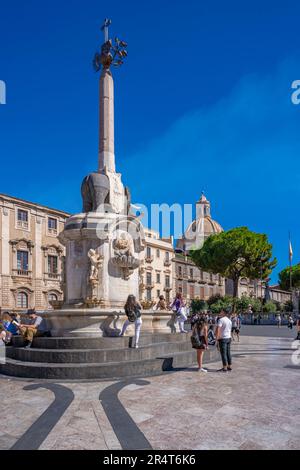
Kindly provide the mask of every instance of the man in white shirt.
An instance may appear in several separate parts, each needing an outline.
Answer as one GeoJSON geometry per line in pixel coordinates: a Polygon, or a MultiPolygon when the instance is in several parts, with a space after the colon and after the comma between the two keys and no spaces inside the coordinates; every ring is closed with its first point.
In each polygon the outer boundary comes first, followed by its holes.
{"type": "Polygon", "coordinates": [[[227,317],[228,313],[223,309],[220,313],[216,331],[216,337],[221,355],[223,365],[222,372],[232,371],[231,345],[231,341],[232,321],[227,317]]]}

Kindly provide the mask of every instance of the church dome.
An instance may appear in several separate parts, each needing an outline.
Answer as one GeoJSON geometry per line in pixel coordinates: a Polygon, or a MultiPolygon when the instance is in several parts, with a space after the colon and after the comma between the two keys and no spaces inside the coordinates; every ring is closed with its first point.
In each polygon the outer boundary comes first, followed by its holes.
{"type": "Polygon", "coordinates": [[[188,251],[195,248],[201,248],[206,238],[212,235],[220,233],[224,230],[223,229],[220,224],[211,218],[210,211],[210,203],[207,199],[203,193],[201,197],[196,204],[196,219],[188,227],[184,233],[182,240],[178,240],[177,247],[179,250],[188,251]]]}

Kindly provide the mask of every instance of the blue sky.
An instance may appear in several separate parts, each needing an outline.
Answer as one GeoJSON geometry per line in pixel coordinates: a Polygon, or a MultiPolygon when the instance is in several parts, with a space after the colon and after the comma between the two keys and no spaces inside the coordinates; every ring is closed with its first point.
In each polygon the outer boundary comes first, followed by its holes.
{"type": "Polygon", "coordinates": [[[288,231],[291,231],[294,250],[294,262],[299,262],[300,107],[291,103],[291,82],[300,78],[299,28],[300,4],[295,1],[255,1],[247,2],[223,1],[207,2],[196,0],[178,1],[170,0],[145,2],[93,1],[0,1],[0,78],[7,84],[7,104],[0,107],[0,154],[1,158],[0,191],[71,212],[77,212],[81,209],[80,186],[83,176],[97,167],[98,126],[98,78],[91,66],[93,56],[102,41],[100,26],[105,16],[113,19],[111,31],[128,42],[128,59],[122,68],[115,71],[116,150],[117,168],[123,175],[123,181],[131,188],[133,200],[148,205],[152,203],[194,203],[204,190],[212,205],[212,215],[225,229],[246,224],[252,230],[268,233],[279,263],[272,279],[288,262],[288,231]]]}

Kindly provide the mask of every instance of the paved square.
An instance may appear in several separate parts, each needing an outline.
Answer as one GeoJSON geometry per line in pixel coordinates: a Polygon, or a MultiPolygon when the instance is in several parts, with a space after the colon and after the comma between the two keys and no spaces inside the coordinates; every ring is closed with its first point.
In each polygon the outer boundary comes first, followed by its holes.
{"type": "Polygon", "coordinates": [[[300,416],[299,389],[300,367],[293,365],[291,358],[293,352],[291,348],[294,332],[278,331],[273,327],[243,327],[244,333],[239,344],[233,343],[234,371],[226,374],[218,373],[220,362],[208,365],[209,373],[200,375],[196,368],[182,369],[159,376],[122,382],[95,381],[83,383],[32,381],[1,377],[1,403],[5,413],[0,436],[0,448],[65,449],[133,449],[144,448],[181,450],[194,449],[300,449],[300,416]]]}

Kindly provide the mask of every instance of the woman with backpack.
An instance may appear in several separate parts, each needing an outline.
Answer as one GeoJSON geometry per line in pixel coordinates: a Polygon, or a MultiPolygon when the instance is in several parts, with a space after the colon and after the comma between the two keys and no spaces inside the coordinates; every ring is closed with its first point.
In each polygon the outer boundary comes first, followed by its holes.
{"type": "Polygon", "coordinates": [[[207,324],[204,317],[200,317],[198,321],[193,325],[191,340],[192,346],[197,352],[197,356],[198,368],[199,372],[203,373],[207,373],[207,370],[203,368],[203,356],[204,352],[208,347],[208,331],[207,324]]]}
{"type": "Polygon", "coordinates": [[[138,348],[140,333],[142,324],[141,311],[142,307],[141,306],[134,295],[129,295],[126,303],[124,307],[127,318],[123,326],[120,336],[124,336],[127,329],[130,324],[134,324],[135,326],[134,348],[138,348]]]}

